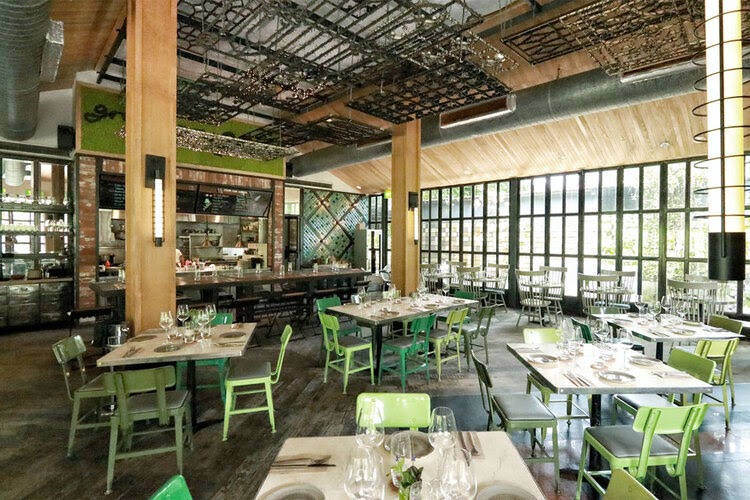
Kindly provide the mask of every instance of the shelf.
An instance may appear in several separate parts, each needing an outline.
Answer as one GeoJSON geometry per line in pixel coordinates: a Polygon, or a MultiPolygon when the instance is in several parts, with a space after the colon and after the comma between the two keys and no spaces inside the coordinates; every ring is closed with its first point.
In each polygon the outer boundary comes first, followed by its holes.
{"type": "Polygon", "coordinates": [[[37,230],[19,231],[12,231],[0,230],[0,235],[14,236],[19,235],[44,236],[58,235],[63,236],[68,236],[68,233],[72,232],[72,228],[61,231],[41,231],[37,230]]]}
{"type": "Polygon", "coordinates": [[[180,235],[179,238],[184,239],[188,239],[195,238],[199,237],[204,239],[207,237],[211,238],[214,237],[219,237],[219,238],[223,235],[220,233],[192,233],[188,235],[180,235]]]}
{"type": "Polygon", "coordinates": [[[72,207],[61,205],[42,205],[36,204],[14,203],[10,203],[0,202],[0,210],[7,211],[42,213],[71,214],[72,212],[72,207]]]}

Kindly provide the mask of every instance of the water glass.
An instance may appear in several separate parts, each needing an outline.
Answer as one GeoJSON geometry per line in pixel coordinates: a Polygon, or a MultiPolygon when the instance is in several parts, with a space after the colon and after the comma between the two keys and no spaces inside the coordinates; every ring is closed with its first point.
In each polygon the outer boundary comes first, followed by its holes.
{"type": "Polygon", "coordinates": [[[669,295],[662,297],[660,302],[662,311],[667,314],[670,314],[672,307],[672,301],[669,295]]]}
{"type": "Polygon", "coordinates": [[[445,498],[456,499],[473,499],[477,491],[476,481],[471,466],[471,454],[464,449],[459,447],[455,447],[447,450],[441,456],[439,467],[440,489],[445,498]]]}
{"type": "Polygon", "coordinates": [[[356,436],[356,440],[359,446],[370,447],[375,447],[379,446],[383,443],[385,434],[384,429],[382,412],[375,402],[370,403],[365,403],[362,407],[357,418],[356,436]]]}
{"type": "Polygon", "coordinates": [[[441,451],[455,445],[455,434],[457,430],[454,413],[450,408],[444,407],[437,407],[432,410],[431,423],[428,432],[428,438],[433,447],[441,451]]]}
{"type": "Polygon", "coordinates": [[[637,308],[639,317],[643,315],[643,311],[647,306],[647,304],[644,299],[642,295],[636,295],[634,303],[635,307],[637,308]]]}
{"type": "Polygon", "coordinates": [[[346,468],[344,482],[344,489],[350,498],[371,500],[374,499],[382,499],[384,492],[384,479],[382,458],[371,448],[361,447],[356,447],[352,453],[346,468]]]}
{"type": "Polygon", "coordinates": [[[160,314],[160,318],[159,325],[164,330],[165,334],[173,324],[173,319],[171,311],[162,311],[160,314]]]}
{"type": "Polygon", "coordinates": [[[183,339],[184,343],[191,343],[195,341],[195,339],[196,333],[191,324],[188,324],[185,329],[183,333],[183,339]]]}
{"type": "Polygon", "coordinates": [[[396,462],[402,459],[408,459],[414,462],[415,458],[413,450],[410,431],[400,431],[392,435],[390,439],[390,451],[396,462]]]}
{"type": "Polygon", "coordinates": [[[184,326],[185,323],[190,316],[188,304],[180,304],[177,308],[177,318],[179,321],[179,326],[184,326]]]}
{"type": "Polygon", "coordinates": [[[208,327],[207,336],[210,337],[211,335],[211,326],[217,315],[216,304],[208,304],[205,308],[205,312],[208,319],[208,327]]]}

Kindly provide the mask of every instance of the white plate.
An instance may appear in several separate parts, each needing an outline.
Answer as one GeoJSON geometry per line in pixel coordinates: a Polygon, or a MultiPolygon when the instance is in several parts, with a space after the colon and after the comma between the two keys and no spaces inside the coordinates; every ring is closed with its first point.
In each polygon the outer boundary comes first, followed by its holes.
{"type": "Polygon", "coordinates": [[[318,488],[309,484],[290,484],[288,485],[284,485],[273,490],[264,496],[262,500],[324,500],[326,495],[318,488]]]}
{"type": "Polygon", "coordinates": [[[611,370],[607,370],[599,372],[598,376],[602,379],[608,382],[613,383],[628,383],[634,381],[636,377],[629,373],[621,371],[611,370]]]}
{"type": "Polygon", "coordinates": [[[690,329],[680,328],[674,328],[670,330],[670,332],[677,335],[686,336],[693,336],[695,335],[695,331],[690,329]]]}
{"type": "Polygon", "coordinates": [[[479,491],[476,497],[476,500],[535,500],[536,496],[520,487],[510,484],[498,483],[494,483],[483,487],[479,491]]]}
{"type": "Polygon", "coordinates": [[[527,357],[528,361],[534,364],[545,365],[551,365],[557,362],[558,358],[554,356],[546,354],[532,354],[527,357]]]}

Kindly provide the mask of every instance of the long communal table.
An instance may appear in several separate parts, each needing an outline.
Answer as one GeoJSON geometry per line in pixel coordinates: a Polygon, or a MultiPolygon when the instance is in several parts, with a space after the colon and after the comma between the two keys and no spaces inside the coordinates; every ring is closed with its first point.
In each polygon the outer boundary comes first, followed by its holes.
{"type": "MultiPolygon", "coordinates": [[[[194,290],[200,290],[204,300],[216,303],[220,289],[233,287],[241,289],[246,288],[296,286],[305,289],[308,301],[315,295],[320,283],[341,282],[344,286],[353,288],[356,282],[371,273],[357,268],[347,269],[319,269],[316,273],[311,269],[306,269],[276,273],[268,271],[256,272],[252,270],[239,272],[235,270],[217,271],[215,275],[203,273],[196,279],[194,273],[178,273],[176,280],[176,289],[181,291],[194,290]]],[[[121,320],[125,309],[125,292],[127,284],[116,280],[92,282],[89,286],[100,297],[106,299],[114,308],[116,317],[121,320]]]]}

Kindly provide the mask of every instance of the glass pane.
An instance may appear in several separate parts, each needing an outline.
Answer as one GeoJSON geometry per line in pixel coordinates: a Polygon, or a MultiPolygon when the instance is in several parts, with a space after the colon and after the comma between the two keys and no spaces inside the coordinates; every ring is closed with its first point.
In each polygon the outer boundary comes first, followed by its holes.
{"type": "Polygon", "coordinates": [[[564,225],[562,216],[550,216],[550,227],[549,250],[550,254],[563,254],[563,233],[564,225]]]}
{"type": "Polygon", "coordinates": [[[498,252],[504,253],[508,253],[510,245],[509,238],[509,219],[503,218],[498,220],[498,252]]]}
{"type": "Polygon", "coordinates": [[[666,275],[667,279],[671,279],[682,280],[684,277],[684,266],[683,262],[667,261],[667,273],[666,275]]]}
{"type": "MultiPolygon", "coordinates": [[[[0,179],[3,194],[11,197],[10,201],[22,203],[32,201],[34,197],[33,170],[33,162],[25,160],[8,158],[3,158],[0,170],[2,176],[0,179]]],[[[59,203],[64,202],[60,198],[59,203]]]]}
{"type": "Polygon", "coordinates": [[[598,274],[598,258],[584,258],[583,263],[583,274],[598,274]]]}
{"type": "Polygon", "coordinates": [[[473,252],[483,252],[484,250],[483,223],[483,219],[475,219],[473,226],[473,238],[472,236],[473,244],[473,252]]]}
{"type": "Polygon", "coordinates": [[[578,254],[578,216],[565,216],[565,253],[576,255],[578,254]]]}
{"type": "Polygon", "coordinates": [[[657,295],[658,291],[658,261],[642,261],[641,292],[641,293],[647,301],[652,301],[658,299],[657,295]]]}
{"type": "Polygon", "coordinates": [[[497,215],[498,191],[498,183],[488,183],[486,187],[487,191],[487,216],[492,217],[497,215]]]}
{"type": "Polygon", "coordinates": [[[638,256],[639,254],[640,237],[639,222],[639,218],[638,214],[623,214],[623,233],[622,250],[623,256],[638,256]]]}
{"type": "Polygon", "coordinates": [[[520,215],[529,215],[531,212],[531,179],[522,179],[519,184],[520,208],[520,215]]]}
{"type": "Polygon", "coordinates": [[[642,257],[659,257],[659,213],[643,213],[643,224],[641,234],[643,239],[642,244],[642,257]]]}
{"type": "Polygon", "coordinates": [[[450,189],[451,193],[451,218],[460,218],[461,214],[460,215],[461,207],[461,191],[459,187],[454,187],[450,189]]]}
{"type": "Polygon", "coordinates": [[[696,193],[695,191],[702,188],[706,188],[708,185],[708,171],[704,163],[704,168],[699,168],[694,165],[698,162],[694,161],[691,164],[691,176],[690,199],[691,207],[697,208],[698,207],[707,207],[707,200],[708,198],[707,193],[696,193]]]}
{"type": "Polygon", "coordinates": [[[536,255],[532,257],[532,270],[538,270],[540,266],[544,265],[544,256],[536,256],[536,255]]]}
{"type": "Polygon", "coordinates": [[[474,214],[473,210],[474,206],[474,199],[473,190],[471,186],[465,186],[462,191],[463,217],[466,218],[471,218],[474,214]]]}
{"type": "Polygon", "coordinates": [[[525,253],[529,253],[531,249],[531,217],[521,217],[519,220],[519,252],[525,253]]]}
{"type": "Polygon", "coordinates": [[[564,177],[560,175],[550,176],[550,213],[562,213],[563,207],[564,177]]]}
{"type": "Polygon", "coordinates": [[[485,240],[486,242],[486,250],[488,254],[494,254],[497,250],[497,243],[498,239],[497,228],[497,219],[487,219],[486,224],[485,240]]]}
{"type": "Polygon", "coordinates": [[[40,163],[40,185],[39,200],[48,202],[51,204],[62,204],[68,198],[67,193],[67,166],[63,165],[44,163],[40,163]]]}
{"type": "Polygon", "coordinates": [[[429,224],[430,228],[429,245],[429,249],[435,251],[439,249],[439,232],[440,225],[438,221],[430,221],[429,224]]]}
{"type": "Polygon", "coordinates": [[[616,210],[617,184],[617,170],[607,170],[602,172],[601,178],[602,206],[601,210],[604,212],[616,210]]]}
{"type": "Polygon", "coordinates": [[[707,258],[708,230],[707,232],[708,223],[707,219],[693,217],[689,219],[690,227],[689,236],[690,240],[689,245],[689,258],[707,258]]]}
{"type": "Polygon", "coordinates": [[[545,250],[545,229],[546,221],[545,217],[539,216],[534,217],[533,226],[533,237],[534,241],[533,246],[533,253],[538,254],[544,254],[545,250]]]}
{"type": "Polygon", "coordinates": [[[644,179],[642,197],[643,197],[643,210],[656,209],[660,207],[659,197],[660,187],[660,169],[658,165],[648,166],[643,168],[643,177],[644,179]],[[648,179],[648,183],[644,181],[648,179]]]}
{"type": "Polygon", "coordinates": [[[546,177],[537,177],[533,179],[534,199],[534,205],[533,209],[535,215],[544,214],[545,212],[546,183],[546,177]]]}
{"type": "Polygon", "coordinates": [[[518,269],[525,270],[531,270],[531,261],[529,256],[527,255],[522,255],[520,256],[519,257],[519,262],[518,269]]]}
{"type": "Polygon", "coordinates": [[[708,274],[707,267],[708,269],[707,262],[691,262],[689,265],[690,274],[701,276],[706,276],[706,278],[708,274]]]}
{"type": "Polygon", "coordinates": [[[563,261],[562,257],[550,257],[549,260],[549,266],[561,267],[563,261]]]}
{"type": "Polygon", "coordinates": [[[458,252],[460,243],[460,220],[450,221],[450,246],[446,247],[450,249],[451,252],[458,252]]]}
{"type": "MultiPolygon", "coordinates": [[[[440,249],[442,253],[448,252],[450,249],[451,234],[450,233],[450,226],[444,225],[440,225],[440,249]]],[[[433,222],[433,224],[438,224],[438,222],[433,222]]]]}
{"type": "Polygon", "coordinates": [[[599,216],[595,215],[588,215],[584,217],[584,233],[583,250],[585,255],[598,255],[598,249],[599,229],[598,231],[599,216]]]}
{"type": "Polygon", "coordinates": [[[685,163],[681,162],[677,163],[668,164],[668,176],[667,180],[668,194],[668,208],[683,208],[685,205],[685,163]]]}
{"type": "Polygon", "coordinates": [[[667,257],[672,257],[683,258],[685,255],[685,226],[684,228],[685,217],[685,213],[667,213],[667,257]]]}
{"type": "Polygon", "coordinates": [[[598,193],[599,195],[599,172],[586,172],[584,175],[585,179],[584,190],[584,210],[587,212],[598,212],[599,208],[598,193]]]}
{"type": "Polygon", "coordinates": [[[472,238],[473,234],[472,221],[471,219],[465,219],[461,221],[463,226],[462,242],[462,246],[461,248],[462,252],[470,252],[472,249],[472,238]]]}
{"type": "Polygon", "coordinates": [[[640,168],[625,168],[623,174],[623,210],[627,211],[632,210],[638,210],[640,195],[639,184],[640,168]]]}
{"type": "Polygon", "coordinates": [[[450,189],[446,188],[441,190],[441,207],[442,205],[441,214],[442,218],[446,219],[451,217],[450,216],[451,203],[450,196],[450,189]]]}
{"type": "Polygon", "coordinates": [[[482,217],[484,213],[484,186],[481,184],[474,186],[474,197],[472,201],[473,203],[473,215],[476,217],[482,217]]]}
{"type": "Polygon", "coordinates": [[[616,261],[613,259],[601,259],[600,264],[600,269],[603,270],[614,270],[616,267],[616,261]]]}
{"type": "Polygon", "coordinates": [[[504,216],[508,216],[510,212],[509,207],[510,209],[509,190],[510,184],[508,181],[499,183],[498,188],[498,215],[504,216]]]}
{"type": "Polygon", "coordinates": [[[565,258],[564,265],[567,269],[565,281],[564,294],[567,296],[578,296],[578,263],[577,258],[565,258]]]}
{"type": "Polygon", "coordinates": [[[617,226],[615,214],[606,214],[601,216],[602,223],[601,228],[601,255],[616,255],[616,234],[617,226]]]}
{"type": "Polygon", "coordinates": [[[570,174],[565,176],[565,209],[566,213],[577,213],[578,211],[579,178],[579,174],[570,174]]]}

